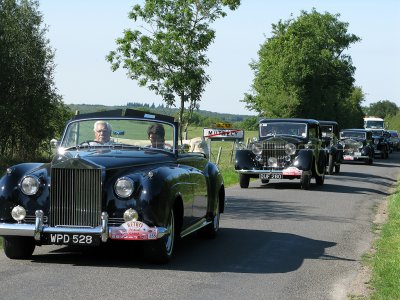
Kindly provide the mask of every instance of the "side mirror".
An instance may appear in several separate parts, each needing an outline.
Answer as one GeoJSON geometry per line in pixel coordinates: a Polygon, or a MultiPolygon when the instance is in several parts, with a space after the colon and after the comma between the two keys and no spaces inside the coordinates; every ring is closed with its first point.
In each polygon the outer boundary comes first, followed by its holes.
{"type": "Polygon", "coordinates": [[[53,150],[58,148],[60,144],[60,142],[58,140],[54,139],[53,138],[50,142],[50,146],[52,150],[53,148],[53,150]]]}

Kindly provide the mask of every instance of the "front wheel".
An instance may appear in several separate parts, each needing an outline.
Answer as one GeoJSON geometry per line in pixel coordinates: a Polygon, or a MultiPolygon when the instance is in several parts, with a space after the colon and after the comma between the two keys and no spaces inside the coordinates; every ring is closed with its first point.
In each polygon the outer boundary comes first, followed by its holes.
{"type": "Polygon", "coordinates": [[[239,179],[240,183],[240,187],[243,188],[248,188],[250,179],[250,176],[245,174],[240,174],[239,179]]]}
{"type": "Polygon", "coordinates": [[[340,171],[340,164],[336,164],[338,165],[335,165],[335,172],[337,175],[340,171]]]}
{"type": "Polygon", "coordinates": [[[330,154],[329,157],[328,170],[328,174],[332,175],[333,174],[334,164],[334,159],[333,155],[330,154]]]}
{"type": "Polygon", "coordinates": [[[174,211],[175,210],[171,209],[168,220],[167,229],[169,234],[160,239],[155,241],[151,241],[146,249],[146,255],[149,261],[156,263],[165,263],[169,262],[172,257],[174,248],[175,240],[175,220],[174,211]]]}
{"type": "Polygon", "coordinates": [[[305,174],[304,171],[301,176],[300,181],[301,189],[306,190],[308,190],[310,187],[311,176],[309,174],[305,174]]]}
{"type": "Polygon", "coordinates": [[[35,243],[33,238],[25,237],[20,237],[10,236],[8,237],[4,237],[4,251],[6,256],[11,259],[27,259],[31,257],[34,251],[35,247],[35,243]]]}
{"type": "Polygon", "coordinates": [[[219,230],[220,214],[220,208],[219,201],[217,198],[217,206],[210,224],[207,225],[199,231],[200,236],[206,238],[214,238],[216,237],[219,230]]]}

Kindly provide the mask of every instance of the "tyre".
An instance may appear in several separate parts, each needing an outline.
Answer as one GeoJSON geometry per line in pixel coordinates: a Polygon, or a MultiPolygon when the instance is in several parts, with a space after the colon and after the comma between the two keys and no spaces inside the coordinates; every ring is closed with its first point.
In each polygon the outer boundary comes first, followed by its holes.
{"type": "Polygon", "coordinates": [[[316,185],[320,186],[324,184],[324,182],[325,174],[320,175],[322,176],[316,174],[315,176],[316,184],[316,185]]]}
{"type": "Polygon", "coordinates": [[[145,249],[145,253],[146,257],[150,262],[154,263],[163,264],[169,262],[172,257],[174,248],[176,235],[175,226],[175,217],[174,210],[171,208],[168,220],[167,228],[170,234],[158,240],[154,241],[149,241],[149,243],[145,249]]]}
{"type": "Polygon", "coordinates": [[[335,165],[335,172],[337,175],[340,171],[340,164],[336,164],[338,165],[335,165]]]}
{"type": "Polygon", "coordinates": [[[311,176],[307,174],[306,174],[303,172],[301,176],[300,182],[301,188],[301,189],[306,190],[308,190],[310,187],[311,176]]]}
{"type": "Polygon", "coordinates": [[[243,188],[248,188],[250,179],[250,176],[245,174],[240,174],[239,179],[240,183],[240,187],[243,188]]]}
{"type": "Polygon", "coordinates": [[[215,210],[213,218],[211,223],[207,225],[199,231],[199,235],[202,237],[211,239],[216,237],[219,230],[220,214],[220,209],[219,200],[218,198],[217,205],[216,210],[215,210]]]}
{"type": "Polygon", "coordinates": [[[333,174],[334,164],[334,159],[333,155],[330,154],[329,156],[328,169],[328,174],[332,175],[333,174]]]}
{"type": "Polygon", "coordinates": [[[32,255],[34,251],[35,247],[35,242],[33,238],[27,237],[22,237],[10,236],[8,237],[4,237],[4,251],[6,256],[11,259],[29,259],[32,255]]]}
{"type": "Polygon", "coordinates": [[[368,160],[368,164],[371,165],[373,164],[373,159],[371,156],[368,160]]]}

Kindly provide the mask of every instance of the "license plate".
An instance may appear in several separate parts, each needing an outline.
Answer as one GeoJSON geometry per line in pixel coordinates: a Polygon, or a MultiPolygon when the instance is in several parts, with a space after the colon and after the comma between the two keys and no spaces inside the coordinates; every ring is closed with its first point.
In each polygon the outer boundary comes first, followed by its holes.
{"type": "Polygon", "coordinates": [[[54,233],[50,233],[49,236],[49,241],[51,244],[70,245],[83,245],[96,246],[100,244],[100,237],[95,235],[85,234],[72,234],[54,233]]]}
{"type": "Polygon", "coordinates": [[[274,174],[262,173],[264,174],[260,174],[260,179],[282,179],[282,174],[274,174]]]}

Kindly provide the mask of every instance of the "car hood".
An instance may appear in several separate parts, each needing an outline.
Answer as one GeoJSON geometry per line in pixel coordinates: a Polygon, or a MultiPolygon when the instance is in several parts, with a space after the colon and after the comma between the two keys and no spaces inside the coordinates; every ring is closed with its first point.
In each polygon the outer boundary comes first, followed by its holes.
{"type": "Polygon", "coordinates": [[[153,150],[149,149],[145,150],[133,150],[101,149],[91,149],[86,151],[68,151],[63,154],[56,155],[52,161],[51,165],[52,167],[73,168],[96,168],[103,167],[107,169],[127,167],[128,166],[138,166],[172,162],[174,161],[174,154],[158,150],[153,150]]]}

